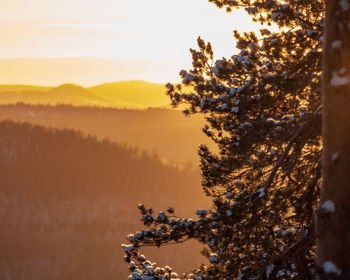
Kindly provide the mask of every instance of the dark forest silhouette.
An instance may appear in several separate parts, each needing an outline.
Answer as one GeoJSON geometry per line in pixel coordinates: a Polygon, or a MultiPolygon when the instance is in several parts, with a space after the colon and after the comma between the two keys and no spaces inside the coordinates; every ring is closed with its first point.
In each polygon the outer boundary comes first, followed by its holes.
{"type": "MultiPolygon", "coordinates": [[[[120,246],[126,232],[137,229],[138,211],[135,207],[139,201],[150,202],[158,209],[170,206],[176,207],[180,215],[190,215],[194,209],[206,205],[207,201],[201,191],[199,174],[194,171],[180,169],[163,164],[156,154],[152,154],[137,148],[119,144],[107,140],[99,141],[95,138],[69,129],[50,129],[27,123],[18,123],[11,121],[1,121],[0,126],[0,174],[2,185],[0,196],[0,241],[0,280],[9,276],[16,279],[25,275],[25,279],[124,279],[128,273],[120,261],[122,254],[120,246]],[[157,201],[153,200],[156,194],[157,201]]],[[[181,271],[186,269],[198,261],[199,253],[183,252],[184,248],[176,249],[166,254],[162,251],[156,251],[159,261],[170,262],[181,271]]]]}
{"type": "Polygon", "coordinates": [[[188,118],[178,111],[162,109],[156,109],[138,110],[92,107],[78,107],[62,104],[57,106],[33,105],[19,103],[11,105],[0,105],[0,119],[11,119],[17,121],[33,123],[47,127],[51,127],[63,129],[68,128],[78,130],[88,134],[95,135],[100,139],[108,138],[112,140],[134,146],[138,146],[151,152],[154,151],[163,159],[172,160],[178,163],[185,163],[190,160],[194,166],[198,166],[198,159],[197,148],[200,143],[205,143],[213,148],[213,145],[200,130],[204,123],[203,119],[200,115],[188,118]]]}

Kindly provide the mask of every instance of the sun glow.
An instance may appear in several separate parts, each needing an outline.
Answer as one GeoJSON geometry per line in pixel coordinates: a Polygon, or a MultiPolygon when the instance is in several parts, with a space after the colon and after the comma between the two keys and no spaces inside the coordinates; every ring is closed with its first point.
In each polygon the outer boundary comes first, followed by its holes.
{"type": "MultiPolygon", "coordinates": [[[[188,48],[196,48],[196,38],[200,36],[207,41],[211,41],[214,48],[216,58],[231,56],[235,49],[232,32],[235,28],[244,31],[253,30],[257,28],[244,13],[235,11],[229,14],[204,0],[180,0],[176,1],[166,0],[126,0],[87,0],[81,1],[59,0],[34,0],[30,1],[16,0],[3,0],[2,7],[0,11],[1,20],[0,25],[0,54],[2,58],[33,58],[82,57],[113,58],[125,60],[124,66],[136,60],[135,70],[143,73],[136,76],[130,75],[129,79],[146,79],[157,82],[163,82],[176,79],[179,68],[191,67],[191,60],[188,48]],[[162,68],[162,76],[155,71],[153,76],[148,73],[152,63],[162,68]]],[[[46,84],[45,77],[26,82],[46,84]]],[[[7,81],[0,77],[0,83],[13,82],[21,82],[7,77],[7,81]]],[[[92,81],[82,78],[78,81],[91,85],[92,81]]],[[[128,78],[121,76],[113,78],[119,80],[128,78]]],[[[62,77],[57,82],[67,78],[62,72],[62,77]]],[[[107,75],[107,81],[113,77],[107,75]]],[[[107,66],[109,60],[104,60],[107,66]]],[[[51,76],[50,82],[55,81],[51,76]]]]}

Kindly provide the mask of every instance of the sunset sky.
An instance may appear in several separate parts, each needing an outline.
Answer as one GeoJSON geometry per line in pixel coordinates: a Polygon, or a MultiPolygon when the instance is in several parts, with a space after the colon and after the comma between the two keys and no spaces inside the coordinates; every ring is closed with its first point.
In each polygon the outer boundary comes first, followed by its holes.
{"type": "Polygon", "coordinates": [[[64,0],[2,0],[0,11],[0,83],[58,84],[65,82],[72,82],[88,85],[111,81],[134,79],[139,79],[162,83],[176,80],[179,70],[190,67],[191,60],[188,49],[196,46],[196,39],[198,35],[213,43],[216,57],[229,56],[234,52],[233,29],[244,31],[255,29],[254,25],[244,13],[236,12],[229,14],[204,0],[64,0]]]}

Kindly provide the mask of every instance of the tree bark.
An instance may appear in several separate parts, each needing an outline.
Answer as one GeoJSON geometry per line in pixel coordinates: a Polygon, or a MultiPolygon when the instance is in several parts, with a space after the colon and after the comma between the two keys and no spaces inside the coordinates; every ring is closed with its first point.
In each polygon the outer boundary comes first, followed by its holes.
{"type": "Polygon", "coordinates": [[[317,216],[317,228],[316,233],[318,249],[317,263],[320,269],[320,279],[350,279],[350,0],[326,0],[326,13],[323,56],[322,94],[323,112],[323,140],[322,173],[323,179],[321,193],[321,200],[317,216]]]}

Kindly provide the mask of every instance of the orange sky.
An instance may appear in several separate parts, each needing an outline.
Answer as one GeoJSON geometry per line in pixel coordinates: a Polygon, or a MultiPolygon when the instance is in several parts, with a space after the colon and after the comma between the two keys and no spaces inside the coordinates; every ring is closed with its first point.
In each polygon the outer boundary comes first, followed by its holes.
{"type": "Polygon", "coordinates": [[[2,0],[0,13],[0,58],[17,58],[0,60],[0,83],[16,83],[57,84],[65,82],[75,82],[85,85],[114,80],[141,79],[162,83],[175,80],[180,69],[189,67],[191,61],[188,49],[197,46],[195,42],[198,35],[212,42],[216,53],[216,57],[229,56],[234,52],[234,43],[232,37],[232,29],[247,30],[255,29],[245,14],[237,12],[228,14],[204,0],[65,0],[2,0]],[[38,58],[86,57],[82,59],[70,59],[70,69],[76,68],[76,72],[66,71],[67,63],[57,60],[18,60],[18,58],[38,58]],[[47,70],[53,71],[52,75],[48,75],[47,70]]]}

